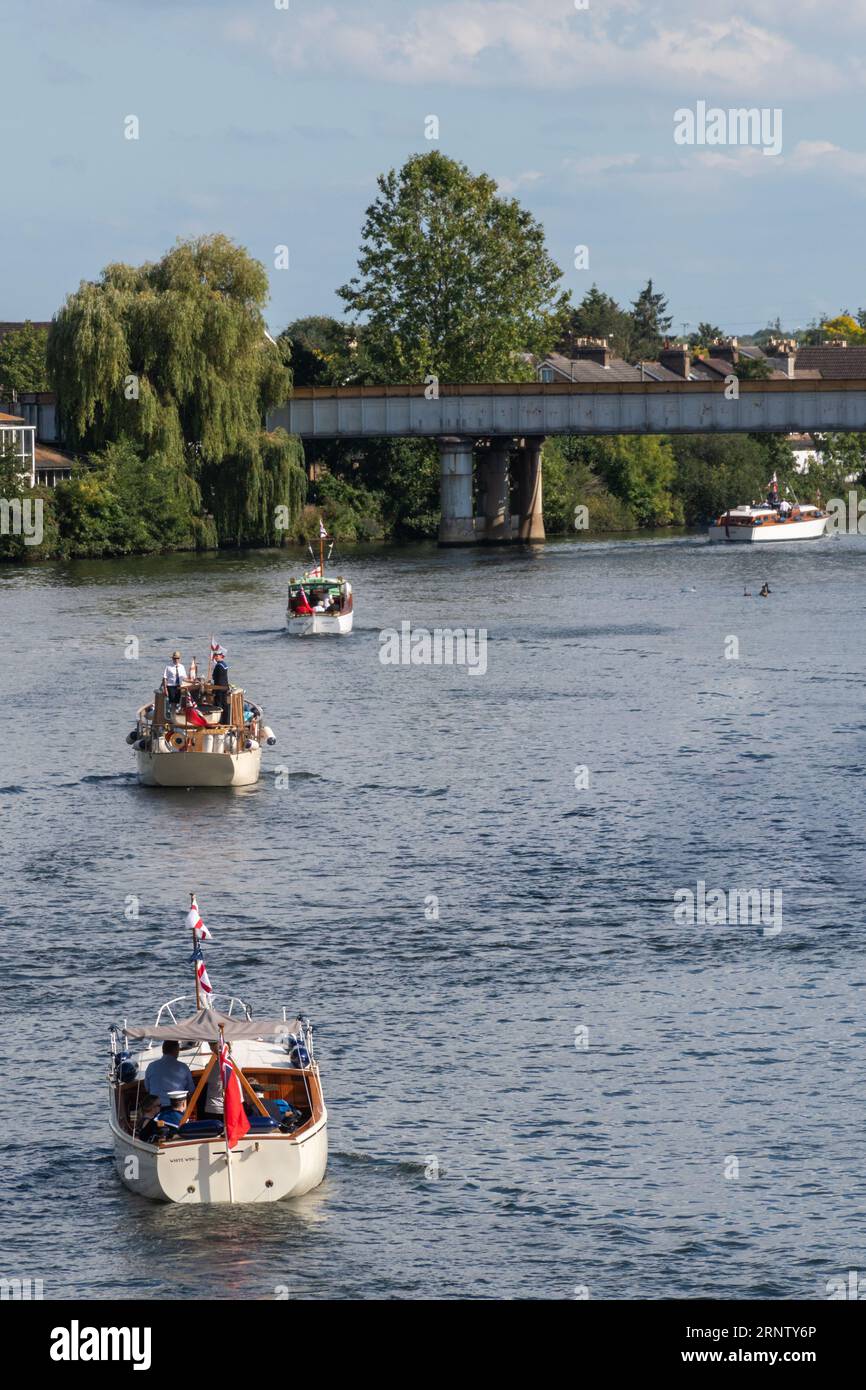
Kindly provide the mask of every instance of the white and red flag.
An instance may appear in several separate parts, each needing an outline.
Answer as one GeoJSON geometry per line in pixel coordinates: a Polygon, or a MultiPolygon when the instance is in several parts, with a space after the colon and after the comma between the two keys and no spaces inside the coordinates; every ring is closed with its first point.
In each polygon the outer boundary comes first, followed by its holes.
{"type": "Polygon", "coordinates": [[[212,935],[201,919],[197,903],[193,895],[190,910],[187,916],[187,927],[194,932],[196,941],[208,940],[212,939],[212,935]]]}
{"type": "Polygon", "coordinates": [[[212,1007],[214,992],[207,971],[201,947],[198,943],[192,955],[199,990],[203,1005],[208,1008],[212,1007]]]}
{"type": "Polygon", "coordinates": [[[225,1041],[221,1043],[220,1062],[224,1104],[223,1108],[226,1142],[229,1149],[234,1148],[238,1141],[250,1130],[250,1121],[244,1109],[240,1082],[232,1059],[225,1041]]]}
{"type": "Polygon", "coordinates": [[[319,534],[321,539],[324,539],[328,537],[328,534],[323,521],[320,517],[320,527],[319,534]]]}

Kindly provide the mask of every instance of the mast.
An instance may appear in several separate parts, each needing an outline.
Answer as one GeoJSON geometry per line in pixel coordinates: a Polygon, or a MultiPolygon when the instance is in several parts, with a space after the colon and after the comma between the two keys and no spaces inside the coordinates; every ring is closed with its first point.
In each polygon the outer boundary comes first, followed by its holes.
{"type": "Polygon", "coordinates": [[[324,539],[325,539],[323,523],[320,518],[320,577],[323,581],[325,577],[324,550],[324,539]]]}
{"type": "MultiPolygon", "coordinates": [[[[195,979],[196,1008],[198,1011],[201,1007],[200,989],[198,973],[196,968],[197,964],[195,957],[193,959],[195,979]]],[[[192,929],[193,945],[193,958],[195,953],[197,944],[195,926],[193,925],[192,929]]],[[[190,893],[191,902],[190,911],[192,911],[195,900],[195,893],[190,893]]]]}

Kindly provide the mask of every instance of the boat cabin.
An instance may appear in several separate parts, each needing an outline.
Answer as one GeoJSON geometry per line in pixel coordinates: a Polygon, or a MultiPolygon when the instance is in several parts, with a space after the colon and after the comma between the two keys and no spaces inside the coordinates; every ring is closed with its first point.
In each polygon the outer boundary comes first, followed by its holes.
{"type": "Polygon", "coordinates": [[[142,1037],[144,1029],[117,1029],[112,1031],[112,1066],[110,1077],[114,1097],[116,1126],[131,1139],[162,1146],[167,1144],[212,1142],[223,1137],[223,1118],[206,1110],[209,1082],[217,1075],[218,1057],[208,1038],[194,1035],[210,1032],[219,1021],[230,1036],[233,1063],[243,1092],[244,1107],[250,1122],[249,1137],[297,1137],[321,1118],[324,1108],[318,1069],[312,1058],[312,1032],[307,1020],[283,1021],[281,1035],[275,1034],[278,1026],[265,1021],[252,1024],[241,1001],[231,1000],[226,1015],[215,1009],[203,1010],[189,1019],[176,1021],[171,1009],[182,1001],[174,1000],[162,1006],[150,1037],[142,1037]],[[160,1039],[167,1033],[183,1031],[185,1025],[193,1037],[179,1040],[179,1060],[190,1068],[195,1090],[172,1111],[170,1107],[160,1108],[157,1099],[149,1095],[144,1084],[147,1066],[162,1055],[160,1039]],[[141,1038],[141,1051],[134,1060],[129,1050],[128,1037],[141,1038]],[[243,1011],[239,1019],[230,1012],[237,1001],[243,1011]],[[255,1029],[261,1029],[262,1037],[252,1038],[255,1029]],[[173,1023],[165,1026],[166,1010],[173,1023]]]}
{"type": "Polygon", "coordinates": [[[289,582],[288,595],[288,606],[290,615],[300,615],[310,611],[332,615],[351,612],[353,603],[351,584],[342,577],[324,578],[306,576],[300,579],[291,578],[289,582]]]}

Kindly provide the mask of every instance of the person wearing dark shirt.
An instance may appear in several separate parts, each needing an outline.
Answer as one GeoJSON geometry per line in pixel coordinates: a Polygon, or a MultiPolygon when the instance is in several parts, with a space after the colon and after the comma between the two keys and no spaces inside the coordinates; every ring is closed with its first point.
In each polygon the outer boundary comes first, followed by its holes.
{"type": "Polygon", "coordinates": [[[214,704],[221,709],[222,713],[221,723],[230,723],[230,699],[228,674],[225,650],[219,646],[214,650],[214,663],[212,671],[212,679],[214,699],[214,704]]]}

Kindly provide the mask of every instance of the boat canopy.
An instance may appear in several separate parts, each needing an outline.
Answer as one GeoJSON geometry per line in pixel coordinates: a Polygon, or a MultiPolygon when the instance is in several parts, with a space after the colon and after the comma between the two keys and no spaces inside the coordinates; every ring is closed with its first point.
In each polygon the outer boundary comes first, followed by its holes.
{"type": "Polygon", "coordinates": [[[127,1037],[137,1039],[188,1041],[219,1041],[221,1027],[226,1041],[258,1039],[284,1033],[296,1033],[300,1026],[300,1020],[288,1021],[284,1019],[248,1019],[244,1017],[232,1017],[214,1008],[203,1007],[188,1018],[169,1024],[127,1025],[125,1029],[127,1037]]]}
{"type": "Polygon", "coordinates": [[[314,588],[320,588],[326,586],[340,588],[345,582],[344,578],[332,577],[304,576],[300,579],[292,578],[290,581],[290,589],[297,590],[304,586],[305,589],[314,588]]]}

